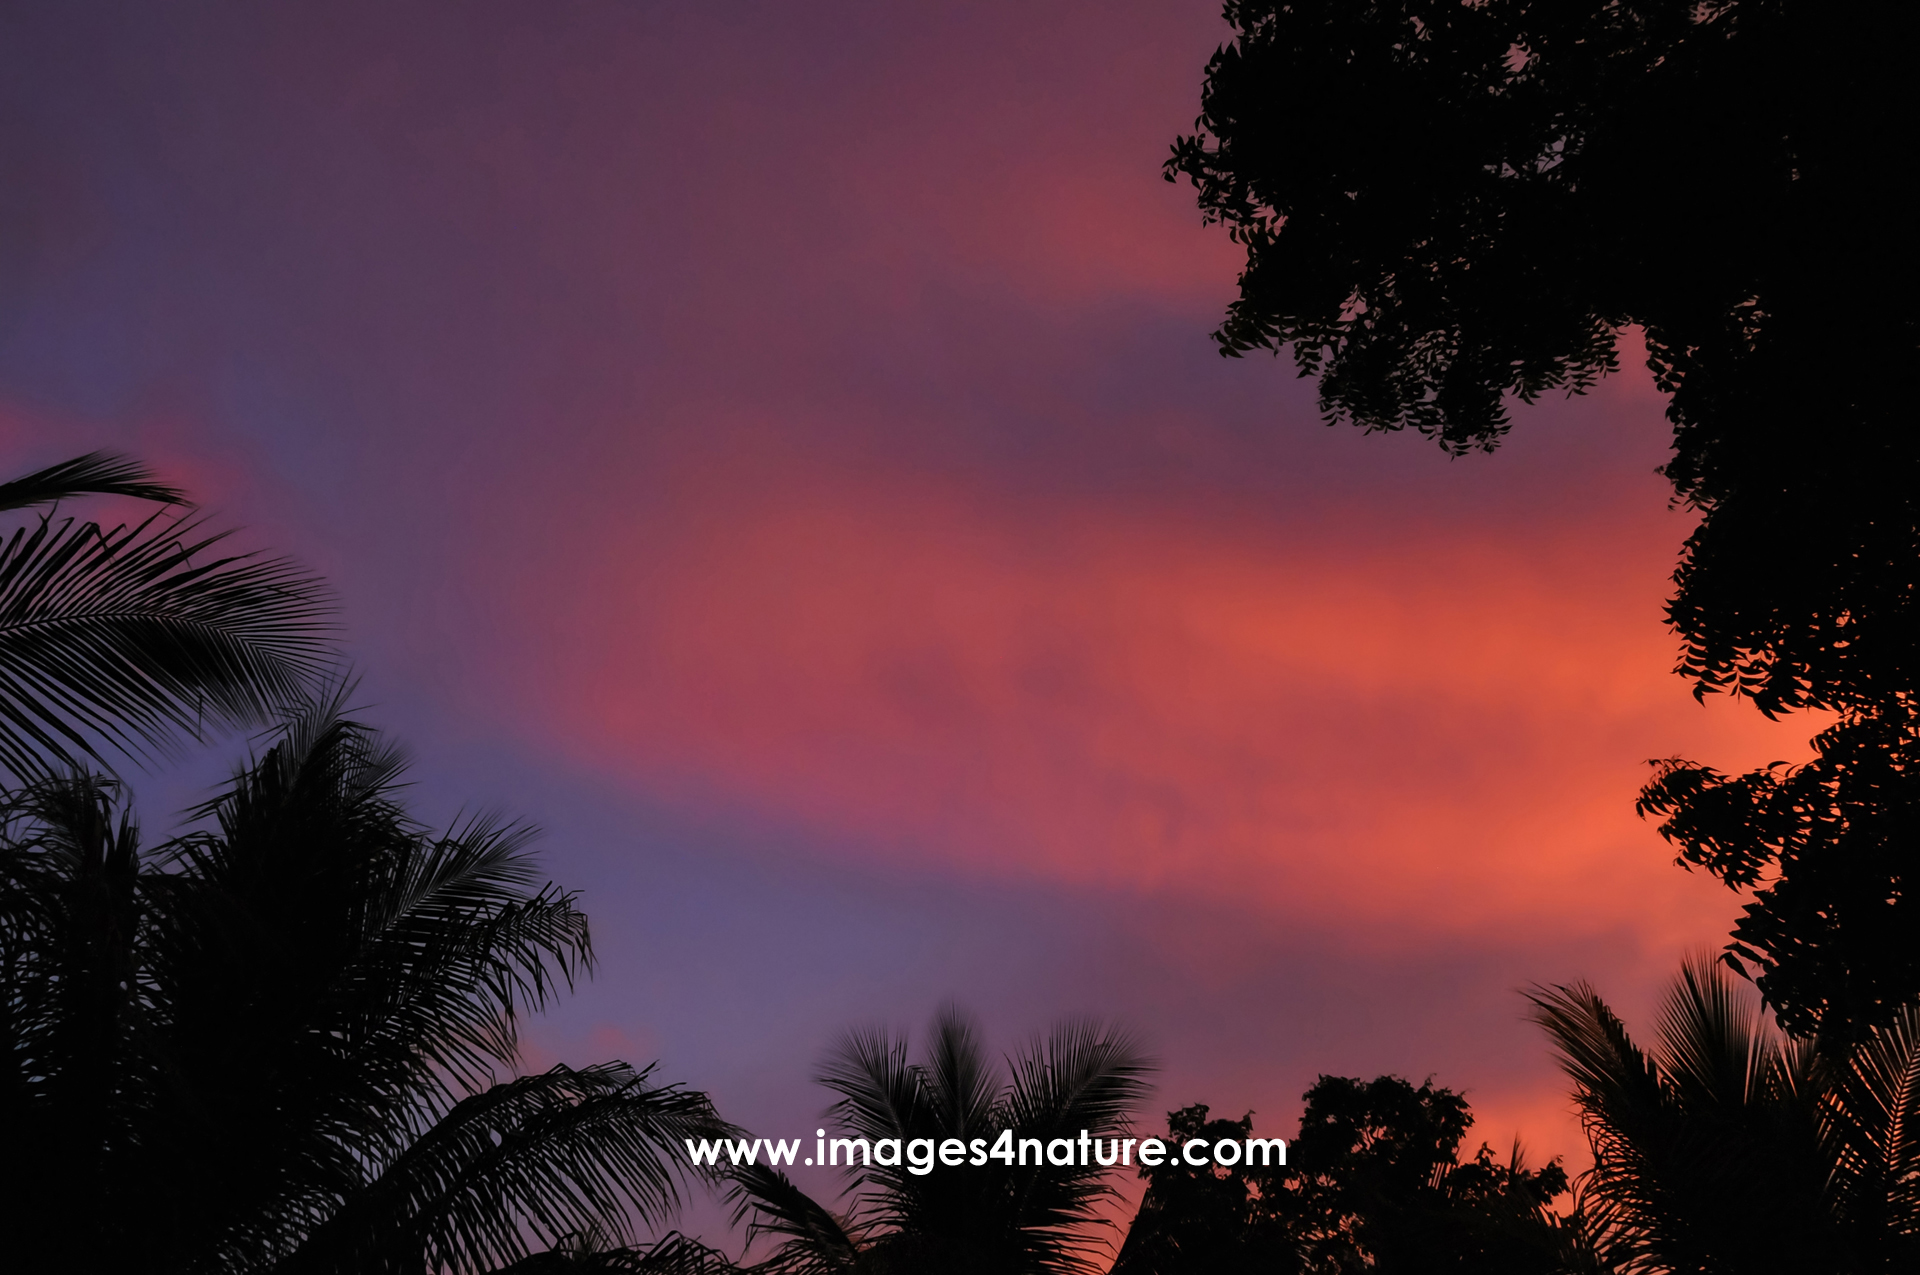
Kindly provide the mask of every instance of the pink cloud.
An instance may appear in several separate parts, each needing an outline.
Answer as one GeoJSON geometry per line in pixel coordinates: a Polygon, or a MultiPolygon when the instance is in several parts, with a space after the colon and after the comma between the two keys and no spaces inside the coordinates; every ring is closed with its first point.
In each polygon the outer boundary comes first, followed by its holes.
{"type": "Polygon", "coordinates": [[[1656,509],[1619,514],[1610,525],[1551,525],[1529,540],[1458,528],[1346,541],[1338,515],[1302,523],[1107,504],[994,501],[927,477],[810,473],[782,463],[777,484],[745,464],[697,491],[666,521],[600,529],[586,563],[548,582],[525,580],[525,613],[540,616],[548,660],[521,693],[534,730],[575,758],[660,797],[735,803],[811,827],[851,857],[914,862],[987,877],[1070,882],[1255,905],[1275,920],[1342,917],[1357,942],[1416,942],[1489,928],[1546,936],[1630,928],[1657,944],[1694,940],[1720,926],[1732,900],[1713,882],[1674,871],[1666,850],[1630,810],[1647,758],[1679,752],[1744,766],[1800,751],[1805,724],[1769,724],[1739,704],[1696,705],[1671,673],[1672,643],[1656,621],[1677,528],[1656,509]]]}

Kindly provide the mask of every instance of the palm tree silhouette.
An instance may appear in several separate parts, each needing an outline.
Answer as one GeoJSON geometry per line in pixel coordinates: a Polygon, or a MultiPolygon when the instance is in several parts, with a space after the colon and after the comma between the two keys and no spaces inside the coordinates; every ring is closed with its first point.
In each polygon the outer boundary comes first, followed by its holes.
{"type": "Polygon", "coordinates": [[[311,708],[197,814],[206,825],[147,853],[112,781],[86,775],[43,780],[0,801],[0,1015],[10,1059],[0,1083],[0,1122],[7,1151],[0,1173],[0,1220],[16,1260],[40,1248],[50,1269],[327,1272],[482,1272],[510,1265],[544,1247],[589,1234],[624,1243],[635,1219],[657,1223],[674,1209],[685,1185],[680,1140],[731,1133],[705,1098],[618,1062],[511,1077],[520,1013],[543,1005],[592,966],[587,921],[570,896],[541,883],[526,849],[529,830],[478,817],[434,837],[399,805],[403,757],[366,727],[342,718],[336,701],[311,708]]]}
{"type": "MultiPolygon", "coordinates": [[[[909,1165],[862,1164],[847,1171],[855,1193],[850,1211],[838,1213],[813,1200],[776,1169],[760,1166],[735,1170],[736,1221],[750,1218],[749,1238],[768,1236],[780,1242],[758,1269],[772,1275],[828,1275],[835,1272],[997,1275],[1071,1275],[1100,1269],[1108,1220],[1103,1209],[1117,1194],[1109,1180],[1121,1169],[1099,1166],[1090,1155],[1088,1165],[1010,1164],[994,1159],[915,1174],[909,1165]]],[[[878,1144],[881,1139],[994,1140],[1009,1129],[1014,1139],[1109,1138],[1124,1132],[1145,1092],[1152,1065],[1126,1033],[1091,1022],[1069,1020],[1010,1060],[1008,1075],[995,1074],[971,1021],[950,1006],[936,1015],[921,1062],[908,1063],[909,1041],[880,1029],[851,1031],[835,1048],[817,1079],[840,1096],[828,1114],[836,1129],[878,1144]]]]}
{"type": "Polygon", "coordinates": [[[1776,1270],[1854,1272],[1920,1269],[1920,1007],[1906,1006],[1891,1025],[1855,1044],[1816,1045],[1777,1033],[1755,997],[1742,995],[1719,964],[1703,955],[1686,960],[1656,1020],[1655,1044],[1644,1050],[1633,1042],[1613,1010],[1585,983],[1533,992],[1534,1018],[1551,1035],[1574,1090],[1596,1161],[1583,1184],[1581,1207],[1604,1269],[1622,1272],[1776,1270]]]}
{"type": "Polygon", "coordinates": [[[0,485],[0,513],[51,505],[85,494],[130,497],[167,506],[135,524],[109,527],[46,515],[0,541],[0,773],[23,783],[85,766],[106,766],[101,746],[140,758],[211,728],[263,722],[313,689],[331,666],[331,598],[323,583],[286,559],[220,552],[225,533],[209,533],[201,520],[176,514],[186,498],[134,462],[97,451],[0,485]]]}

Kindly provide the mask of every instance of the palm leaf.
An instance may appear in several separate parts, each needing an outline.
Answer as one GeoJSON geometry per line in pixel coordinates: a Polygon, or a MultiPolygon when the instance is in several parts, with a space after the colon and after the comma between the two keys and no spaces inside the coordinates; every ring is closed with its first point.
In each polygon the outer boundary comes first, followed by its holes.
{"type": "Polygon", "coordinates": [[[83,775],[45,781],[0,797],[0,1031],[8,1049],[0,1084],[0,1127],[6,1130],[7,1164],[0,1172],[0,1195],[23,1216],[51,1215],[61,1194],[100,1191],[112,1160],[129,1150],[127,1119],[151,1094],[154,1075],[131,1042],[152,1026],[139,963],[143,896],[138,828],[117,802],[116,784],[83,775]]]}
{"type": "Polygon", "coordinates": [[[492,1083],[514,1061],[517,1014],[544,1003],[591,965],[587,926],[570,897],[543,883],[526,854],[527,830],[481,817],[433,837],[399,803],[403,758],[370,730],[338,717],[344,689],[284,726],[278,742],[197,814],[210,823],[143,858],[112,781],[81,775],[0,794],[0,1024],[10,1052],[0,1076],[0,1119],[10,1153],[0,1171],[0,1216],[13,1234],[63,1234],[75,1269],[481,1272],[526,1259],[535,1247],[593,1269],[720,1275],[726,1259],[689,1241],[625,1250],[633,1222],[663,1219],[693,1175],[682,1140],[736,1136],[705,1099],[616,1064],[492,1083]]]}
{"type": "Polygon", "coordinates": [[[1156,1066],[1127,1032],[1090,1020],[1068,1020],[1045,1037],[1034,1040],[1025,1055],[1013,1061],[1008,1113],[1022,1129],[1061,1131],[1085,1129],[1113,1130],[1124,1128],[1150,1090],[1149,1077],[1156,1066]]]}
{"type": "Polygon", "coordinates": [[[1897,1252],[1909,1266],[1920,1257],[1920,1006],[1907,1005],[1890,1024],[1855,1045],[1843,1059],[1830,1061],[1824,1070],[1826,1083],[1820,1096],[1821,1114],[1834,1164],[1833,1189],[1835,1211],[1863,1234],[1883,1234],[1891,1256],[1897,1252]]]}
{"type": "Polygon", "coordinates": [[[497,1275],[657,1275],[742,1275],[742,1270],[722,1252],[674,1230],[645,1247],[608,1247],[604,1236],[593,1232],[567,1240],[546,1251],[532,1255],[498,1271],[497,1275]]]}
{"type": "MultiPolygon", "coordinates": [[[[766,1171],[741,1180],[741,1207],[754,1209],[758,1229],[787,1237],[777,1261],[814,1273],[843,1269],[936,1271],[982,1269],[1054,1272],[1089,1270],[1098,1265],[1112,1170],[1099,1166],[989,1163],[913,1174],[906,1165],[862,1165],[847,1172],[858,1191],[848,1218],[838,1218],[766,1171]]],[[[1016,1138],[1077,1139],[1081,1130],[1097,1135],[1121,1132],[1144,1094],[1151,1064],[1125,1034],[1090,1022],[1064,1023],[1012,1061],[1008,1079],[995,1077],[971,1020],[950,1005],[936,1014],[920,1062],[908,1064],[908,1041],[880,1029],[853,1030],[841,1039],[817,1078],[840,1096],[830,1114],[843,1127],[867,1139],[992,1139],[1005,1129],[1016,1138]]]]}
{"type": "Polygon", "coordinates": [[[1762,1101],[1776,1070],[1780,1046],[1764,1032],[1760,1005],[1752,999],[1739,997],[1718,964],[1695,959],[1684,960],[1675,984],[1656,1021],[1659,1066],[1667,1079],[1693,1101],[1738,1107],[1762,1101]]]}
{"type": "Polygon", "coordinates": [[[564,1067],[498,1084],[455,1105],[280,1265],[284,1272],[410,1272],[426,1269],[473,1275],[526,1259],[535,1246],[549,1247],[583,1231],[628,1240],[633,1216],[656,1222],[678,1206],[686,1167],[682,1140],[716,1138],[739,1132],[718,1119],[704,1095],[669,1086],[649,1086],[647,1072],[635,1072],[621,1063],[576,1070],[564,1067]]]}
{"type": "Polygon", "coordinates": [[[155,952],[157,969],[173,993],[172,1023],[182,1078],[221,1077],[217,1090],[193,1093],[207,1134],[225,1129],[230,1148],[204,1167],[207,1195],[235,1218],[224,1241],[237,1264],[255,1263],[321,1223],[361,1181],[365,1164],[390,1164],[436,1120],[516,1058],[516,1016],[571,983],[592,961],[586,923],[571,897],[541,885],[525,849],[530,830],[474,819],[435,839],[411,822],[397,803],[403,758],[368,729],[334,716],[344,691],[287,724],[278,743],[197,813],[218,825],[167,846],[168,879],[179,884],[155,952]]]}
{"type": "Polygon", "coordinates": [[[851,1222],[814,1201],[780,1171],[767,1165],[736,1166],[729,1174],[728,1200],[734,1207],[733,1224],[749,1221],[746,1239],[749,1247],[764,1236],[779,1240],[777,1248],[754,1269],[774,1275],[846,1275],[860,1269],[864,1238],[851,1222]]]}
{"type": "Polygon", "coordinates": [[[919,1077],[908,1063],[909,1042],[904,1038],[895,1039],[883,1028],[857,1028],[846,1032],[832,1049],[815,1080],[841,1096],[829,1113],[841,1126],[870,1139],[919,1136],[930,1123],[919,1077]]]}
{"type": "Polygon", "coordinates": [[[930,1034],[923,1064],[916,1070],[923,1095],[940,1137],[968,1138],[991,1132],[998,1099],[997,1086],[973,1021],[955,1006],[948,1003],[937,1012],[930,1034]]]}
{"type": "MultiPolygon", "coordinates": [[[[1020,1137],[1075,1138],[1083,1129],[1097,1138],[1123,1132],[1150,1090],[1148,1079],[1155,1065],[1127,1033],[1090,1020],[1070,1020],[1035,1042],[1012,1065],[1012,1080],[1006,1104],[1007,1118],[1020,1137]]],[[[1112,1226],[1104,1207],[1119,1194],[1108,1180],[1111,1172],[1091,1163],[1032,1172],[1021,1184],[1018,1226],[1031,1269],[1079,1273],[1098,1269],[1107,1247],[1104,1231],[1112,1226]]]]}
{"type": "Polygon", "coordinates": [[[179,489],[157,482],[143,464],[107,452],[93,452],[39,471],[19,479],[0,484],[0,513],[53,503],[81,495],[115,495],[169,504],[187,504],[186,496],[179,489]]]}
{"type": "MultiPolygon", "coordinates": [[[[154,515],[136,524],[112,527],[44,517],[0,543],[0,768],[27,779],[90,763],[105,765],[102,744],[139,760],[169,748],[182,735],[199,739],[206,730],[265,720],[304,695],[331,665],[332,600],[324,584],[286,559],[217,551],[224,534],[207,534],[201,522],[154,515]]],[[[82,490],[171,498],[173,490],[145,482],[138,468],[101,458],[86,458],[0,488],[16,508],[82,490]]]]}
{"type": "Polygon", "coordinates": [[[1599,1246],[1625,1270],[1689,1270],[1807,1268],[1838,1242],[1820,1204],[1825,1183],[1810,1087],[1810,1053],[1772,1032],[1756,1004],[1739,996],[1719,963],[1704,955],[1688,959],[1661,1010],[1654,1049],[1642,1052],[1599,996],[1585,984],[1533,992],[1534,1019],[1549,1032],[1573,1085],[1595,1160],[1588,1178],[1589,1217],[1600,1229],[1599,1246]]]}

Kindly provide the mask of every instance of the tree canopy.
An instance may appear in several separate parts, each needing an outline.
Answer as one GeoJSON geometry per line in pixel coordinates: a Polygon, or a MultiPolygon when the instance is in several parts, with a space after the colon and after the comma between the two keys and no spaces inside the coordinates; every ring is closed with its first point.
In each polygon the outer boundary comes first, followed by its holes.
{"type": "MultiPolygon", "coordinates": [[[[1460,1146],[1474,1120],[1464,1096],[1428,1082],[1418,1086],[1392,1075],[1372,1081],[1322,1075],[1308,1092],[1299,1131],[1277,1162],[1244,1156],[1235,1167],[1189,1165],[1177,1156],[1141,1172],[1149,1186],[1113,1275],[1287,1275],[1459,1271],[1521,1275],[1555,1275],[1573,1268],[1581,1232],[1547,1210],[1567,1190],[1567,1176],[1557,1163],[1532,1171],[1516,1148],[1504,1163],[1485,1146],[1463,1161],[1460,1146]]],[[[1179,1147],[1195,1139],[1245,1143],[1253,1134],[1252,1117],[1210,1120],[1207,1106],[1195,1105],[1168,1114],[1169,1142],[1179,1147]]]]}
{"type": "Polygon", "coordinates": [[[1814,706],[1839,713],[1811,767],[1733,777],[1677,759],[1664,764],[1641,800],[1689,863],[1758,892],[1731,944],[1792,1030],[1856,1034],[1886,1023],[1920,988],[1907,889],[1920,816],[1920,646],[1920,442],[1908,389],[1920,347],[1913,204],[1898,156],[1919,123],[1906,60],[1920,33],[1920,7],[1888,0],[1834,6],[1791,0],[1230,0],[1224,10],[1235,36],[1209,63],[1195,132],[1176,141],[1165,175],[1192,179],[1205,217],[1225,224],[1247,253],[1238,294],[1216,336],[1223,354],[1290,348],[1302,375],[1317,375],[1326,416],[1374,430],[1418,429],[1453,454],[1494,448],[1510,426],[1508,399],[1584,390],[1617,366],[1622,330],[1638,326],[1675,435],[1666,477],[1701,520],[1683,547],[1667,612],[1696,694],[1732,692],[1771,715],[1814,706]]]}
{"type": "Polygon", "coordinates": [[[1756,981],[1788,1032],[1854,1039],[1892,1020],[1920,989],[1919,899],[1905,889],[1920,837],[1920,722],[1905,711],[1849,716],[1814,739],[1817,757],[1802,767],[1778,764],[1744,775],[1725,775],[1708,767],[1677,761],[1664,762],[1639,799],[1641,812],[1662,817],[1660,833],[1678,848],[1683,859],[1752,894],[1733,930],[1730,953],[1759,971],[1756,981]]]}
{"type": "Polygon", "coordinates": [[[528,1257],[531,1249],[598,1236],[623,1243],[634,1219],[660,1220],[677,1204],[687,1172],[681,1140],[730,1135],[705,1098],[618,1062],[515,1076],[518,1015],[547,1003],[592,965],[587,923],[570,896],[542,882],[526,850],[528,830],[480,818],[434,836],[400,805],[401,754],[322,704],[288,726],[276,743],[196,813],[201,826],[149,850],[113,782],[86,775],[46,779],[0,798],[0,1122],[8,1152],[0,1172],[0,1225],[49,1270],[364,1272],[488,1272],[528,1257]]]}
{"type": "Polygon", "coordinates": [[[1675,428],[1674,492],[1707,515],[1685,549],[1670,614],[1685,642],[1683,667],[1699,686],[1750,695],[1766,710],[1870,701],[1888,681],[1911,688],[1920,669],[1914,566],[1920,558],[1920,434],[1912,429],[1907,385],[1920,332],[1908,299],[1916,282],[1911,196],[1891,148],[1912,135],[1915,109],[1905,61],[1920,25],[1914,6],[1882,0],[1837,7],[1798,0],[1290,0],[1232,0],[1224,9],[1236,37],[1210,61],[1196,132],[1177,141],[1166,175],[1191,178],[1207,217],[1225,223],[1248,253],[1238,296],[1217,336],[1224,353],[1290,346],[1302,372],[1318,374],[1327,414],[1372,429],[1419,429],[1453,453],[1494,446],[1510,424],[1503,398],[1585,388],[1616,365],[1619,330],[1638,324],[1675,428]]]}

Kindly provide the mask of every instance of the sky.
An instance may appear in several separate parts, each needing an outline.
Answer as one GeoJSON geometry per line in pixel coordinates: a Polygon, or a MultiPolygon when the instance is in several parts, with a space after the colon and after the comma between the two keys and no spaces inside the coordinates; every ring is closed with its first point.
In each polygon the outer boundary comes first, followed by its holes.
{"type": "MultiPolygon", "coordinates": [[[[1208,336],[1235,292],[1236,248],[1158,168],[1196,113],[1205,60],[1228,33],[1213,0],[924,4],[556,0],[552,3],[100,4],[0,7],[0,473],[17,474],[98,447],[140,456],[249,544],[288,552],[334,582],[365,715],[410,744],[419,811],[435,823],[481,807],[538,823],[546,866],[593,918],[597,976],[526,1030],[527,1066],[624,1058],[711,1093],[725,1115],[768,1137],[806,1134],[828,1099],[808,1078],[841,1031],[874,1022],[917,1033],[944,1001],[969,1008],[1001,1051],[1074,1014],[1126,1024],[1161,1062],[1150,1116],[1197,1101],[1284,1135],[1316,1075],[1396,1073],[1466,1091],[1485,1140],[1582,1162],[1579,1128],[1521,989],[1586,978],[1642,1026],[1682,953],[1721,944],[1740,898],[1685,871],[1631,805],[1652,758],[1681,755],[1733,770],[1804,756],[1813,725],[1690,696],[1660,610],[1691,515],[1668,499],[1664,410],[1628,333],[1623,371],[1583,398],[1520,406],[1501,450],[1451,461],[1425,439],[1327,427],[1289,360],[1220,358],[1208,336]]],[[[138,783],[154,830],[232,760],[233,745],[138,783]]]]}

